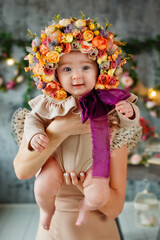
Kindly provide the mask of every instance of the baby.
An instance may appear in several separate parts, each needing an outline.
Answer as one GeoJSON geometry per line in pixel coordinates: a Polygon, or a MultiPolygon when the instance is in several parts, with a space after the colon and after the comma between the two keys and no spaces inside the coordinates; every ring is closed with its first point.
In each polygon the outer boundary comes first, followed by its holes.
{"type": "MultiPolygon", "coordinates": [[[[45,32],[41,33],[41,40],[36,37],[32,42],[32,50],[27,58],[29,61],[29,70],[32,70],[35,76],[36,85],[42,90],[44,94],[38,96],[29,102],[32,109],[31,113],[26,117],[24,130],[28,145],[29,150],[42,151],[47,148],[48,140],[45,129],[56,117],[66,115],[70,110],[75,114],[83,113],[80,104],[80,98],[89,93],[94,89],[101,89],[106,90],[117,87],[119,79],[119,73],[122,72],[121,66],[125,61],[120,54],[121,52],[118,46],[121,43],[114,40],[113,34],[106,30],[104,30],[98,24],[94,24],[92,20],[76,19],[62,19],[46,28],[45,32]]],[[[35,198],[41,210],[40,217],[40,221],[45,229],[49,231],[50,222],[55,210],[55,197],[63,182],[63,172],[66,171],[58,159],[58,154],[55,152],[47,161],[36,178],[35,185],[35,198]]],[[[109,198],[110,193],[109,184],[109,176],[104,177],[94,176],[90,176],[89,185],[84,187],[84,199],[81,204],[78,218],[76,222],[77,227],[83,224],[87,221],[87,214],[89,210],[94,210],[100,208],[106,204],[109,198]]],[[[109,119],[112,119],[111,123],[116,125],[125,126],[132,126],[138,121],[139,115],[138,109],[134,103],[137,98],[133,95],[125,101],[123,100],[117,103],[108,111],[109,119]]],[[[76,146],[74,144],[67,149],[67,154],[72,155],[76,146]]],[[[93,167],[90,161],[84,170],[86,173],[92,171],[93,167]]],[[[66,169],[72,171],[75,169],[66,169]]],[[[102,137],[104,133],[102,129],[102,137]]]]}

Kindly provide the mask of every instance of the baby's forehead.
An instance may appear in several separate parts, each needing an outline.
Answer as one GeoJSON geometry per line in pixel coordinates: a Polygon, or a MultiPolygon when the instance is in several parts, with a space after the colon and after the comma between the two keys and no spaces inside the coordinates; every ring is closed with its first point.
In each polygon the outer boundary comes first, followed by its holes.
{"type": "Polygon", "coordinates": [[[84,54],[78,51],[74,51],[72,52],[63,54],[60,58],[60,60],[58,64],[60,66],[64,64],[72,64],[72,65],[76,63],[83,64],[83,63],[88,64],[95,64],[95,61],[92,60],[88,58],[88,54],[84,54]]]}

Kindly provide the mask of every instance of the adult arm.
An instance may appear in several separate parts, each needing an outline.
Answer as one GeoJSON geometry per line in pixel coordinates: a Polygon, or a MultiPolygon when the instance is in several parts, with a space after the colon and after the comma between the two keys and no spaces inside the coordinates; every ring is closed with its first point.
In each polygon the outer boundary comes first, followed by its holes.
{"type": "Polygon", "coordinates": [[[122,211],[125,200],[126,187],[127,177],[127,155],[128,157],[127,150],[127,146],[125,145],[120,148],[114,149],[116,150],[112,151],[111,157],[110,174],[110,195],[109,200],[105,206],[101,209],[99,210],[102,212],[106,215],[111,218],[116,218],[121,212],[122,211]]]}
{"type": "Polygon", "coordinates": [[[29,151],[27,147],[27,143],[25,137],[23,136],[22,142],[19,149],[17,154],[14,160],[14,166],[15,172],[18,178],[21,179],[25,179],[32,178],[43,165],[44,165],[48,158],[56,149],[68,136],[73,135],[86,133],[90,132],[90,127],[89,122],[83,125],[81,119],[78,115],[69,112],[66,116],[62,117],[58,117],[50,124],[46,130],[46,133],[49,139],[48,148],[41,152],[41,153],[33,151],[29,151]]]}

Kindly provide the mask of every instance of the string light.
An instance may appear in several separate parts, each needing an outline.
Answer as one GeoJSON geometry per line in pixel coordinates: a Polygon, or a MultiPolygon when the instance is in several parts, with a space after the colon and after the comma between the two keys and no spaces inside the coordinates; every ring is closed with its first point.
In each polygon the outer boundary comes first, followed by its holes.
{"type": "Polygon", "coordinates": [[[10,59],[6,59],[8,60],[6,61],[9,66],[13,65],[15,62],[13,58],[8,58],[10,59]]]}
{"type": "Polygon", "coordinates": [[[151,88],[148,90],[148,96],[149,98],[154,99],[156,96],[157,95],[155,90],[151,88]]]}
{"type": "Polygon", "coordinates": [[[148,97],[152,100],[158,104],[156,105],[160,105],[160,91],[152,89],[151,87],[148,91],[148,97]]]}

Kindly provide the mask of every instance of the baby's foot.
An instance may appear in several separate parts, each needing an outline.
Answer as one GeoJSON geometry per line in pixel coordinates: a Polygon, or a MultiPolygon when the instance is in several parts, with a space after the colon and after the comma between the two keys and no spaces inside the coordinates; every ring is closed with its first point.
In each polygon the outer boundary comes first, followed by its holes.
{"type": "Polygon", "coordinates": [[[88,212],[85,207],[84,204],[84,200],[82,200],[82,202],[80,204],[80,208],[78,218],[75,225],[78,226],[80,226],[86,223],[88,219],[88,212]]]}
{"type": "Polygon", "coordinates": [[[44,229],[48,231],[50,227],[50,223],[55,210],[51,212],[47,212],[41,209],[40,212],[40,222],[42,225],[44,229]]]}

